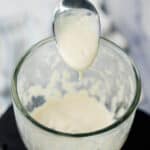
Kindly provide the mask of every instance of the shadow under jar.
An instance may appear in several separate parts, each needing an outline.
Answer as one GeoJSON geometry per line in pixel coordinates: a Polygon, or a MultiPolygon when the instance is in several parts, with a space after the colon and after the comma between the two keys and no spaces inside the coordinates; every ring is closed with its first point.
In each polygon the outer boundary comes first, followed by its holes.
{"type": "Polygon", "coordinates": [[[13,106],[18,127],[22,138],[26,146],[29,150],[81,150],[119,150],[123,145],[127,137],[133,121],[137,107],[141,97],[141,81],[137,70],[135,66],[129,58],[123,51],[123,50],[113,43],[103,38],[100,39],[100,44],[99,51],[95,60],[91,67],[84,72],[84,76],[82,80],[79,80],[78,73],[67,66],[59,54],[54,37],[43,40],[31,47],[27,53],[23,57],[18,64],[13,75],[12,86],[13,106]],[[44,96],[48,93],[49,97],[55,96],[60,98],[73,91],[78,92],[82,90],[86,90],[89,96],[94,97],[97,101],[105,106],[109,112],[113,114],[113,123],[101,129],[90,132],[74,133],[69,133],[45,126],[32,117],[32,112],[48,101],[44,96]],[[32,87],[37,86],[42,92],[33,92],[32,87]],[[50,90],[45,92],[46,87],[50,85],[50,90]],[[66,85],[66,83],[69,84],[69,89],[66,85]],[[63,85],[65,79],[65,84],[63,85]]]}

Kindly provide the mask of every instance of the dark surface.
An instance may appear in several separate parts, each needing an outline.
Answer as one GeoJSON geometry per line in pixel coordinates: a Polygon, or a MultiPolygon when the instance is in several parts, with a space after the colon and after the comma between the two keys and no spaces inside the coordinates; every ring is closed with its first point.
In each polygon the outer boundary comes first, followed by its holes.
{"type": "MultiPolygon", "coordinates": [[[[133,125],[129,136],[123,148],[123,150],[150,150],[150,116],[149,116],[143,112],[138,110],[136,114],[135,120],[133,125]]],[[[12,106],[3,116],[0,120],[0,150],[26,150],[20,138],[16,125],[13,113],[12,106]]]]}

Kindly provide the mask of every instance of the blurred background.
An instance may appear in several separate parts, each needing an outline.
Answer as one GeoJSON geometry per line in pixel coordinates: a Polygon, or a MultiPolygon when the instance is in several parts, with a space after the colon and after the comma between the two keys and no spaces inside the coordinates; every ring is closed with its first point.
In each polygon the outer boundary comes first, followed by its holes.
{"type": "MultiPolygon", "coordinates": [[[[0,117],[7,109],[11,103],[10,84],[13,70],[18,60],[27,50],[31,45],[44,38],[48,36],[52,35],[51,28],[52,18],[53,12],[56,6],[59,2],[59,0],[0,0],[0,117]]],[[[101,21],[102,35],[113,41],[121,47],[125,49],[126,53],[132,56],[140,71],[142,77],[143,85],[143,100],[140,105],[140,109],[141,109],[150,114],[150,80],[149,76],[150,72],[150,7],[150,0],[91,0],[96,6],[100,13],[101,21]]]]}

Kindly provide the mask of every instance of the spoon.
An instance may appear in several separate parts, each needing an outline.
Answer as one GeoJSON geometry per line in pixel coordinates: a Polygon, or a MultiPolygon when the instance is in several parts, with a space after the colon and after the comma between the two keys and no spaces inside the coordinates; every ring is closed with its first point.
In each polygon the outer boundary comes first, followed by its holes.
{"type": "Polygon", "coordinates": [[[55,38],[58,48],[59,46],[60,53],[66,63],[72,67],[74,69],[78,71],[82,71],[84,70],[91,65],[97,53],[99,44],[99,38],[101,33],[100,26],[100,19],[99,14],[97,10],[93,4],[90,1],[86,0],[61,0],[59,4],[54,13],[53,24],[53,35],[55,38]],[[93,49],[95,50],[90,50],[93,49]]]}

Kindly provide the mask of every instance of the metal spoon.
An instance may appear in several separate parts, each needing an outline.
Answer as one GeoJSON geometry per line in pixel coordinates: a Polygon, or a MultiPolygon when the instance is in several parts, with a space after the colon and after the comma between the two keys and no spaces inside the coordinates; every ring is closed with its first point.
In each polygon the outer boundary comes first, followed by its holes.
{"type": "Polygon", "coordinates": [[[55,38],[59,52],[59,53],[62,57],[65,63],[71,67],[75,70],[79,72],[82,72],[88,68],[94,61],[99,49],[100,38],[100,20],[98,12],[94,6],[90,1],[86,0],[62,0],[59,5],[55,12],[54,16],[53,27],[53,35],[55,38]],[[87,41],[89,43],[86,43],[86,39],[87,41]]]}

